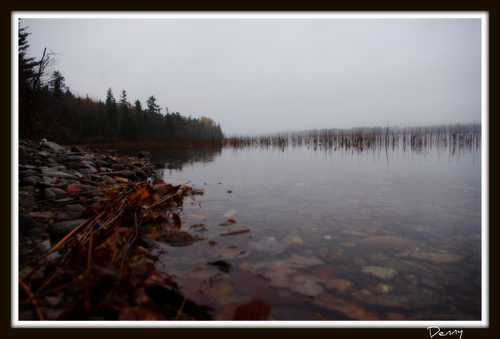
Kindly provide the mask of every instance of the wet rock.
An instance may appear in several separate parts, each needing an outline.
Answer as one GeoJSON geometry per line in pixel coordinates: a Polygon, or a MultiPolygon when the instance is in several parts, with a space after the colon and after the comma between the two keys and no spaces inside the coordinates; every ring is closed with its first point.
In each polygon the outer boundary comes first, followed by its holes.
{"type": "Polygon", "coordinates": [[[115,184],[115,180],[109,176],[107,175],[103,175],[101,178],[104,183],[107,184],[111,185],[115,184]]]}
{"type": "Polygon", "coordinates": [[[27,234],[30,231],[38,226],[38,224],[34,219],[34,218],[27,214],[21,213],[19,215],[19,236],[23,236],[27,234]]]}
{"type": "Polygon", "coordinates": [[[78,177],[72,174],[66,173],[68,172],[63,172],[53,168],[45,167],[41,167],[40,170],[41,174],[42,174],[49,177],[58,177],[66,179],[78,180],[78,177]]]}
{"type": "Polygon", "coordinates": [[[62,152],[66,151],[66,149],[60,145],[52,141],[44,141],[40,146],[41,149],[48,149],[55,152],[62,152]]]}
{"type": "Polygon", "coordinates": [[[341,293],[349,292],[352,288],[353,284],[351,281],[344,279],[332,279],[334,280],[329,280],[325,281],[325,286],[329,289],[333,289],[341,293]]]}
{"type": "Polygon", "coordinates": [[[455,254],[447,253],[422,252],[416,252],[409,255],[413,258],[439,263],[458,263],[462,261],[464,256],[455,254]]]}
{"type": "Polygon", "coordinates": [[[142,180],[147,180],[148,176],[144,171],[140,170],[136,170],[135,172],[136,176],[140,178],[142,180]]]}
{"type": "Polygon", "coordinates": [[[375,306],[380,307],[388,308],[405,309],[410,309],[410,302],[407,296],[402,295],[386,294],[380,294],[375,296],[374,296],[365,300],[366,304],[375,306]]]}
{"type": "Polygon", "coordinates": [[[18,148],[18,158],[20,161],[28,158],[28,154],[25,148],[26,147],[20,146],[18,148]]]}
{"type": "Polygon", "coordinates": [[[253,250],[270,254],[275,254],[283,252],[286,249],[287,245],[278,243],[275,238],[271,237],[269,237],[257,242],[252,242],[248,244],[248,247],[253,250]]]}
{"type": "Polygon", "coordinates": [[[295,254],[292,254],[288,261],[290,263],[290,267],[303,267],[319,265],[323,265],[325,263],[313,255],[309,256],[303,256],[295,254]]]}
{"type": "Polygon", "coordinates": [[[290,234],[284,239],[283,240],[284,243],[291,244],[302,244],[305,242],[299,236],[290,234]]]}
{"type": "Polygon", "coordinates": [[[381,293],[388,293],[395,289],[394,288],[394,287],[390,285],[384,283],[380,283],[375,286],[375,291],[380,294],[381,293]]]}
{"type": "Polygon", "coordinates": [[[79,204],[74,204],[76,205],[67,205],[65,206],[63,211],[58,215],[56,219],[57,221],[66,220],[72,220],[80,218],[85,210],[83,206],[79,204]]]}
{"type": "Polygon", "coordinates": [[[42,181],[43,180],[39,177],[35,176],[28,176],[28,177],[21,178],[19,183],[21,187],[22,186],[35,186],[37,183],[42,181]]]}
{"type": "Polygon", "coordinates": [[[290,289],[293,291],[307,296],[314,297],[322,293],[323,289],[312,277],[305,275],[296,276],[291,278],[290,285],[290,289]]]}
{"type": "Polygon", "coordinates": [[[141,159],[150,159],[152,158],[152,154],[150,152],[144,151],[140,151],[139,153],[138,151],[137,157],[141,159]]]}
{"type": "Polygon", "coordinates": [[[379,317],[374,313],[365,309],[359,305],[344,300],[328,293],[323,293],[315,298],[313,303],[317,306],[326,308],[334,311],[347,318],[353,320],[379,320],[379,317]]]}
{"type": "Polygon", "coordinates": [[[394,278],[398,273],[396,270],[389,268],[377,266],[365,266],[361,268],[362,273],[377,277],[386,280],[394,278]]]}
{"type": "Polygon", "coordinates": [[[367,266],[367,262],[363,259],[356,257],[352,259],[352,262],[354,266],[360,268],[364,266],[367,266]]]}
{"type": "Polygon", "coordinates": [[[125,166],[122,164],[112,164],[111,167],[111,169],[116,171],[120,171],[125,169],[125,166]]]}
{"type": "Polygon", "coordinates": [[[235,225],[237,226],[232,226],[227,230],[219,234],[222,236],[234,235],[248,232],[251,231],[246,227],[242,225],[235,225]]]}
{"type": "Polygon", "coordinates": [[[62,189],[53,187],[49,187],[51,188],[46,188],[44,191],[45,197],[49,199],[52,198],[58,197],[59,196],[63,196],[67,194],[68,194],[68,192],[62,189]]]}
{"type": "Polygon", "coordinates": [[[393,236],[375,236],[366,238],[358,242],[359,247],[363,248],[364,250],[377,252],[381,252],[393,250],[415,250],[416,246],[414,242],[409,239],[401,237],[393,236]]]}
{"type": "Polygon", "coordinates": [[[172,246],[187,246],[192,244],[197,241],[203,240],[203,238],[196,236],[191,235],[190,233],[181,231],[170,230],[161,232],[159,236],[155,240],[168,243],[172,246]]]}
{"type": "Polygon", "coordinates": [[[87,220],[88,219],[74,219],[76,220],[72,220],[66,221],[53,223],[48,229],[50,235],[57,238],[66,236],[69,233],[74,229],[87,220]]]}
{"type": "Polygon", "coordinates": [[[71,148],[71,152],[78,152],[83,153],[83,150],[78,146],[74,146],[71,148]]]}
{"type": "Polygon", "coordinates": [[[94,163],[95,166],[98,167],[111,168],[112,164],[109,163],[105,161],[101,160],[95,160],[94,163]]]}
{"type": "Polygon", "coordinates": [[[19,205],[24,207],[32,204],[35,202],[35,197],[31,194],[27,192],[23,191],[19,191],[19,195],[18,193],[19,199],[19,205]]]}

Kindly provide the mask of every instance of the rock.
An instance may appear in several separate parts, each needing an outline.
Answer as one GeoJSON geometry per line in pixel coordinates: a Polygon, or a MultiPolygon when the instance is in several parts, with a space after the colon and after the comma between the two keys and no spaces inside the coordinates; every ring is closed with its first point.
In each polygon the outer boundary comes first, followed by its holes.
{"type": "Polygon", "coordinates": [[[28,158],[28,156],[27,152],[25,148],[26,147],[20,146],[18,148],[18,159],[21,160],[19,161],[24,160],[28,158]]]}
{"type": "Polygon", "coordinates": [[[46,141],[44,141],[40,146],[40,148],[44,148],[49,149],[56,152],[60,152],[65,151],[65,148],[61,146],[54,142],[46,141]]]}
{"type": "Polygon", "coordinates": [[[396,270],[389,268],[377,266],[365,266],[361,268],[362,273],[368,274],[385,280],[391,279],[397,275],[398,273],[396,270]]]}
{"type": "Polygon", "coordinates": [[[283,238],[283,242],[289,244],[303,244],[304,241],[299,236],[295,235],[288,235],[284,240],[283,238]]]}
{"type": "Polygon", "coordinates": [[[74,146],[71,148],[71,152],[79,152],[83,153],[83,150],[78,146],[74,146]]]}
{"type": "Polygon", "coordinates": [[[164,163],[159,162],[155,164],[155,168],[158,169],[164,169],[166,168],[166,164],[164,163]]]}
{"type": "Polygon", "coordinates": [[[74,180],[78,180],[78,177],[72,174],[67,173],[65,172],[59,171],[55,169],[47,167],[40,167],[40,172],[44,175],[50,177],[58,177],[66,179],[74,180]]]}
{"type": "Polygon", "coordinates": [[[54,223],[48,228],[49,232],[50,235],[54,237],[64,237],[74,229],[87,220],[88,219],[78,219],[74,220],[59,222],[54,223]]]}
{"type": "Polygon", "coordinates": [[[379,317],[375,313],[366,310],[362,307],[354,303],[349,302],[337,297],[327,293],[323,293],[316,297],[313,302],[317,306],[326,308],[334,311],[340,314],[349,319],[354,320],[379,320],[379,317]]]}
{"type": "Polygon", "coordinates": [[[23,191],[19,191],[19,195],[18,193],[19,199],[19,205],[24,207],[32,204],[35,202],[35,197],[31,194],[27,192],[23,191]]]}
{"type": "Polygon", "coordinates": [[[383,252],[389,250],[415,250],[416,246],[414,242],[409,239],[401,237],[391,236],[372,236],[359,241],[358,243],[359,247],[369,251],[379,252],[383,252]]]}
{"type": "Polygon", "coordinates": [[[365,303],[376,306],[381,307],[389,308],[406,309],[410,309],[410,302],[407,296],[402,295],[388,294],[379,294],[365,300],[365,303]]]}
{"type": "Polygon", "coordinates": [[[27,177],[21,178],[19,183],[20,185],[21,186],[35,186],[37,183],[42,181],[42,179],[36,176],[29,176],[27,177]]]}
{"type": "Polygon", "coordinates": [[[316,257],[311,255],[312,256],[301,256],[296,254],[292,254],[290,259],[287,260],[290,262],[290,267],[301,267],[308,266],[321,265],[325,263],[323,262],[316,257]]]}
{"type": "Polygon", "coordinates": [[[416,252],[409,255],[413,258],[430,261],[438,263],[458,263],[462,261],[463,260],[463,256],[449,253],[445,253],[423,252],[416,252]]]}
{"type": "Polygon", "coordinates": [[[351,281],[344,279],[335,279],[330,281],[326,280],[325,284],[327,288],[336,290],[339,292],[344,293],[350,291],[352,288],[353,284],[351,281]]]}
{"type": "Polygon", "coordinates": [[[276,239],[272,237],[269,237],[264,239],[259,242],[252,242],[248,244],[248,247],[253,250],[270,254],[275,254],[283,252],[287,246],[286,244],[279,244],[276,240],[276,239]]]}
{"type": "Polygon", "coordinates": [[[194,242],[202,240],[203,238],[191,235],[187,232],[171,230],[161,232],[159,236],[155,240],[168,243],[172,246],[187,246],[193,244],[194,242]]]}
{"type": "Polygon", "coordinates": [[[122,164],[112,164],[111,167],[111,169],[116,171],[120,171],[125,169],[125,166],[122,164]]]}
{"type": "Polygon", "coordinates": [[[115,184],[115,180],[109,176],[107,175],[103,175],[101,178],[105,184],[111,185],[115,184]]]}
{"type": "Polygon", "coordinates": [[[142,180],[147,180],[148,176],[144,171],[140,170],[136,170],[135,172],[136,176],[140,178],[142,180]]]}
{"type": "Polygon", "coordinates": [[[94,160],[94,165],[97,167],[111,168],[112,164],[109,163],[105,161],[101,160],[96,160],[95,162],[94,160]]]}
{"type": "Polygon", "coordinates": [[[376,292],[380,294],[381,293],[387,293],[391,292],[394,288],[393,286],[387,284],[381,283],[380,283],[375,286],[375,288],[376,292]]]}
{"type": "Polygon", "coordinates": [[[38,224],[30,215],[22,213],[20,213],[19,216],[19,232],[18,236],[20,237],[25,235],[30,231],[38,226],[38,224]]]}
{"type": "Polygon", "coordinates": [[[222,236],[234,235],[243,233],[248,232],[249,232],[249,229],[246,227],[242,225],[231,226],[227,231],[220,233],[221,237],[222,236]]]}
{"type": "Polygon", "coordinates": [[[49,199],[54,198],[59,196],[63,196],[67,194],[68,194],[68,192],[62,189],[53,187],[49,187],[51,188],[46,188],[44,191],[45,197],[49,199]]]}
{"type": "Polygon", "coordinates": [[[306,295],[307,296],[314,297],[320,294],[324,289],[312,278],[306,275],[296,276],[291,278],[290,285],[290,289],[295,292],[306,295]]]}
{"type": "Polygon", "coordinates": [[[152,154],[150,152],[144,151],[140,151],[139,153],[138,151],[137,157],[142,159],[146,158],[144,159],[150,159],[152,158],[152,154]]]}
{"type": "Polygon", "coordinates": [[[85,210],[83,206],[79,204],[74,204],[76,205],[67,205],[64,207],[64,211],[63,211],[57,216],[56,220],[60,221],[65,220],[72,220],[80,218],[85,210]]]}

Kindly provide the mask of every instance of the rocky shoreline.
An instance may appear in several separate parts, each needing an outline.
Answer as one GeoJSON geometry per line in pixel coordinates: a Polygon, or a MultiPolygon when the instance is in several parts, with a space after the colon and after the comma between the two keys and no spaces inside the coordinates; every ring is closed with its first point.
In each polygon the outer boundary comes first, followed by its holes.
{"type": "Polygon", "coordinates": [[[154,240],[168,243],[173,246],[184,246],[203,239],[180,230],[181,222],[178,214],[182,207],[184,197],[193,194],[203,194],[203,190],[195,190],[184,185],[172,186],[161,179],[160,167],[150,164],[151,154],[145,150],[134,156],[125,156],[118,153],[84,149],[78,146],[63,146],[44,140],[39,143],[19,141],[18,183],[19,293],[19,320],[134,320],[211,319],[207,309],[185,299],[179,292],[171,276],[155,269],[159,250],[154,240]]]}
{"type": "Polygon", "coordinates": [[[63,147],[54,142],[44,141],[38,145],[29,141],[20,141],[19,148],[19,236],[36,236],[45,231],[43,223],[52,220],[54,227],[50,230],[65,235],[64,230],[70,231],[74,220],[78,220],[89,205],[104,199],[104,188],[110,185],[120,184],[126,182],[138,182],[153,178],[158,174],[157,169],[149,161],[151,155],[148,151],[141,152],[135,157],[125,156],[115,153],[102,153],[98,150],[83,150],[78,146],[63,147]],[[38,202],[50,200],[50,206],[39,206],[38,202]]]}

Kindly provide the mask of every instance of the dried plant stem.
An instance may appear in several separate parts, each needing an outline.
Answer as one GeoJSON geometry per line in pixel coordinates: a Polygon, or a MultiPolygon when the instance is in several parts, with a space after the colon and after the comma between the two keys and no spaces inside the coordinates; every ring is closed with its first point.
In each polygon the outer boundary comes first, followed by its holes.
{"type": "Polygon", "coordinates": [[[23,282],[20,278],[19,280],[19,284],[28,297],[30,300],[31,298],[31,303],[37,315],[39,320],[44,320],[43,314],[42,313],[33,294],[31,292],[28,286],[25,284],[23,282]]]}

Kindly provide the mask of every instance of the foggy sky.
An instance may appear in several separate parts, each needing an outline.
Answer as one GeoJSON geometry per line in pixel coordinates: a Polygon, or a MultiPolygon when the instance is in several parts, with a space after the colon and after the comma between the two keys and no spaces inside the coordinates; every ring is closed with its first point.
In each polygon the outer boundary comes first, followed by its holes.
{"type": "MultiPolygon", "coordinates": [[[[64,76],[66,85],[76,96],[105,100],[107,91],[110,87],[117,102],[124,88],[132,105],[138,98],[145,109],[147,99],[153,94],[165,114],[166,110],[195,118],[206,116],[218,122],[226,135],[241,135],[321,128],[348,128],[366,126],[405,126],[481,122],[481,114],[481,12],[467,18],[404,16],[352,18],[326,13],[316,16],[291,17],[274,14],[267,17],[248,15],[176,15],[172,13],[155,13],[150,17],[118,18],[119,14],[110,17],[90,18],[76,12],[69,19],[67,14],[17,12],[12,24],[17,29],[17,17],[22,17],[21,27],[28,26],[29,55],[40,58],[45,48],[59,54],[57,63],[50,72],[57,70],[64,76]]],[[[17,56],[17,31],[14,51],[17,56]]]]}

